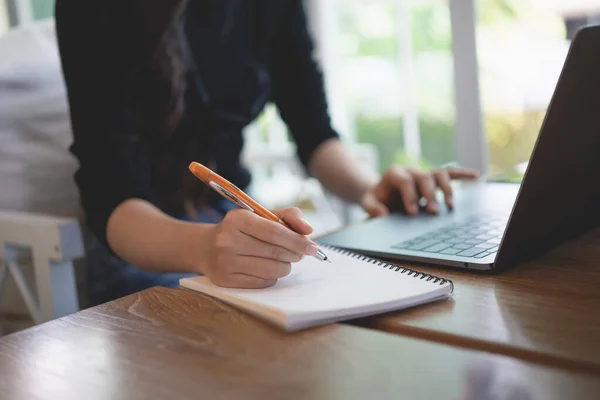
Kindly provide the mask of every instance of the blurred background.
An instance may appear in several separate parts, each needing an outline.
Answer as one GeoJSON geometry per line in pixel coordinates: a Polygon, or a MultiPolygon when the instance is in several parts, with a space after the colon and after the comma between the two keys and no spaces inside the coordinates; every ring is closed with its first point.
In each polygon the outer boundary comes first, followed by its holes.
{"type": "MultiPolygon", "coordinates": [[[[392,163],[430,168],[453,162],[480,169],[491,180],[520,181],[524,172],[574,33],[583,25],[600,23],[600,0],[304,0],[316,46],[316,55],[325,73],[327,92],[334,126],[362,162],[380,171],[392,163]]],[[[80,219],[78,200],[72,177],[77,165],[67,148],[71,141],[68,112],[53,28],[54,0],[0,0],[0,211],[16,211],[80,219]]],[[[302,208],[319,235],[365,216],[360,209],[343,204],[324,191],[317,182],[305,175],[295,156],[294,146],[274,106],[269,104],[256,122],[245,130],[244,161],[254,175],[253,190],[258,200],[271,208],[295,205],[302,208]]],[[[5,292],[0,302],[0,313],[26,308],[5,292]]],[[[7,225],[0,214],[0,239],[7,225]]],[[[17,288],[6,289],[17,297],[17,288]]]]}
{"type": "MultiPolygon", "coordinates": [[[[495,180],[519,180],[528,160],[574,32],[585,24],[600,23],[600,2],[590,0],[305,0],[319,60],[325,73],[329,100],[334,126],[365,160],[381,171],[392,162],[434,167],[451,161],[481,169],[495,180]],[[470,58],[476,59],[475,70],[465,79],[460,76],[461,71],[471,72],[470,58]],[[467,88],[460,98],[464,112],[457,105],[457,88],[467,88]],[[457,130],[457,119],[469,120],[474,118],[476,122],[460,125],[462,131],[457,130]]],[[[291,182],[288,175],[302,173],[293,167],[293,146],[275,108],[269,105],[256,124],[247,129],[245,155],[247,164],[253,169],[265,201],[277,205],[291,202],[293,195],[280,198],[268,186],[291,182]],[[279,163],[280,159],[291,165],[287,169],[279,163]]],[[[50,0],[8,0],[0,3],[0,33],[13,26],[52,18],[54,1],[50,0]]],[[[317,190],[308,183],[302,191],[317,190]]]]}

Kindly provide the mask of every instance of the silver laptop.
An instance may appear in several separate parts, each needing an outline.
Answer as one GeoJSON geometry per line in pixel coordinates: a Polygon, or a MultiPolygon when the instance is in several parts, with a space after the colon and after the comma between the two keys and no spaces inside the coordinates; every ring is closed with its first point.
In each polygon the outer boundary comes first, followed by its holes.
{"type": "Polygon", "coordinates": [[[442,205],[440,212],[434,216],[423,213],[412,217],[400,213],[374,218],[321,238],[318,242],[378,257],[446,266],[499,271],[538,256],[561,243],[600,225],[600,26],[587,26],[578,32],[572,42],[525,174],[521,184],[476,182],[455,183],[454,210],[449,212],[442,205]]]}

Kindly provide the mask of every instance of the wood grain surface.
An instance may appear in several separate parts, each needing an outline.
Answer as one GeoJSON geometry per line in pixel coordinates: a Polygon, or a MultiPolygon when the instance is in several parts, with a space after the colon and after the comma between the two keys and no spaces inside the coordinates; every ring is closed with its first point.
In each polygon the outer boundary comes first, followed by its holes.
{"type": "Polygon", "coordinates": [[[526,360],[600,374],[600,230],[595,230],[563,245],[533,261],[523,264],[497,275],[485,275],[472,272],[420,266],[412,266],[416,269],[452,279],[455,285],[455,293],[451,300],[355,321],[357,325],[384,331],[426,339],[444,343],[519,357],[526,360]]]}
{"type": "Polygon", "coordinates": [[[338,324],[292,333],[285,333],[203,295],[179,289],[154,288],[107,304],[80,312],[0,339],[0,398],[13,400],[28,399],[132,399],[453,399],[460,400],[483,399],[505,400],[544,399],[599,399],[600,381],[594,376],[538,366],[510,358],[382,333],[367,329],[338,324]]]}

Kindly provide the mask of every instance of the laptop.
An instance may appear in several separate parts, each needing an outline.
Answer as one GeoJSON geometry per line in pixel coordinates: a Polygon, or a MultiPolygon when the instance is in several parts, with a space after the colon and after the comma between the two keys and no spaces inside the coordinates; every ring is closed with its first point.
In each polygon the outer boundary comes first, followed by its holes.
{"type": "Polygon", "coordinates": [[[383,217],[371,218],[321,238],[317,242],[382,258],[478,270],[500,271],[541,255],[559,244],[600,225],[600,26],[588,26],[579,30],[573,39],[521,184],[482,182],[454,182],[454,211],[446,210],[440,198],[440,212],[436,215],[421,214],[412,217],[402,213],[393,213],[383,217]]]}

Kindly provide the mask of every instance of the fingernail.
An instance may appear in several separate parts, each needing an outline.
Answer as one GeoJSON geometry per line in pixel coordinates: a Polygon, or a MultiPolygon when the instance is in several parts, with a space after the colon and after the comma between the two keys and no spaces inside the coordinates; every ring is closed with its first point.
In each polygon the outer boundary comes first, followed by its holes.
{"type": "Polygon", "coordinates": [[[430,210],[433,212],[437,212],[438,210],[438,204],[436,202],[432,202],[430,205],[430,210]]]}
{"type": "Polygon", "coordinates": [[[416,214],[418,211],[418,207],[415,205],[411,205],[409,208],[409,212],[412,214],[416,214]]]}
{"type": "Polygon", "coordinates": [[[314,245],[310,244],[312,245],[308,245],[305,250],[305,254],[311,256],[316,254],[318,250],[318,247],[315,245],[314,245]]]}
{"type": "Polygon", "coordinates": [[[308,226],[312,228],[312,225],[304,218],[302,218],[302,222],[308,226]]]}

